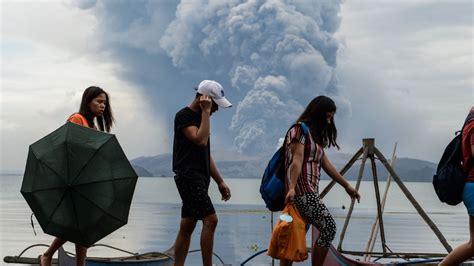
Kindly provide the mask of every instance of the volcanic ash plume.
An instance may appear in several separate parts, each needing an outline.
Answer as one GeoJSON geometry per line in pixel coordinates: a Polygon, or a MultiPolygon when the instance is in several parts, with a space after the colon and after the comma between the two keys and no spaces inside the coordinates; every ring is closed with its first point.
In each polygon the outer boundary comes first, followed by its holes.
{"type": "Polygon", "coordinates": [[[175,20],[169,25],[160,41],[160,46],[172,59],[174,65],[180,68],[227,79],[231,85],[245,95],[237,105],[230,127],[236,134],[234,141],[237,148],[243,153],[254,154],[274,150],[276,142],[290,123],[294,121],[311,99],[318,95],[324,94],[334,98],[340,108],[348,105],[338,88],[335,72],[338,42],[333,35],[340,25],[339,13],[341,1],[289,1],[278,0],[258,1],[183,0],[177,7],[175,20]]]}

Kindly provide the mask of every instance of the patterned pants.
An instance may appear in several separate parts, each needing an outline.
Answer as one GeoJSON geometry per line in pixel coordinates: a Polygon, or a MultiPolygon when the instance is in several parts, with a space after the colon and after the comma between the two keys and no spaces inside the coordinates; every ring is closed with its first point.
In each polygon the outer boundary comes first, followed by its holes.
{"type": "Polygon", "coordinates": [[[333,239],[334,239],[336,232],[336,224],[333,218],[324,204],[320,198],[318,192],[312,192],[300,196],[296,196],[294,200],[296,207],[305,221],[307,225],[307,231],[311,225],[315,226],[320,231],[320,235],[318,239],[315,243],[321,247],[329,248],[333,239]]]}

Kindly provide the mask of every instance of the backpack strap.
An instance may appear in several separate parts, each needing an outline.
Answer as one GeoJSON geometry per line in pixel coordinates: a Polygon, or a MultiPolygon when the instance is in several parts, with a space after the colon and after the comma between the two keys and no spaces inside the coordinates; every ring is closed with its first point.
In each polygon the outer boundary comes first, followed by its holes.
{"type": "Polygon", "coordinates": [[[299,125],[302,127],[303,133],[305,136],[306,138],[310,133],[310,131],[308,126],[303,122],[299,122],[294,124],[290,127],[285,135],[284,141],[282,146],[285,146],[286,144],[288,134],[291,129],[296,126],[299,125]]]}
{"type": "MultiPolygon", "coordinates": [[[[465,126],[467,126],[467,125],[470,121],[474,119],[474,111],[472,111],[472,108],[471,110],[467,117],[466,118],[462,128],[460,132],[461,138],[461,144],[463,139],[463,138],[462,134],[464,130],[465,126]]],[[[474,162],[474,158],[472,157],[471,156],[469,160],[472,162],[474,162]]]]}
{"type": "Polygon", "coordinates": [[[309,129],[307,125],[303,122],[298,123],[300,124],[303,130],[303,132],[305,135],[305,137],[309,135],[309,129]]]}
{"type": "Polygon", "coordinates": [[[284,152],[287,146],[287,142],[288,134],[292,128],[298,125],[299,125],[302,127],[303,133],[307,139],[308,135],[309,134],[310,134],[308,126],[303,122],[299,122],[294,124],[287,130],[282,146],[278,149],[282,149],[283,151],[280,155],[280,160],[284,158],[286,156],[284,152]]]}

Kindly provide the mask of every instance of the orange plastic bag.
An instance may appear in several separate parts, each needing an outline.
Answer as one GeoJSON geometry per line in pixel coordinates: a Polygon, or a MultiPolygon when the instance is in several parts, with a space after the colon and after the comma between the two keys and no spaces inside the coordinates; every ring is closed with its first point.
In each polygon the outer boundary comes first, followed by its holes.
{"type": "Polygon", "coordinates": [[[308,254],[306,244],[306,233],[305,222],[301,217],[298,211],[294,205],[291,203],[286,205],[282,213],[290,215],[293,219],[292,222],[288,222],[280,220],[274,229],[272,235],[267,253],[267,255],[280,260],[288,260],[297,262],[306,260],[308,258],[308,254]]]}

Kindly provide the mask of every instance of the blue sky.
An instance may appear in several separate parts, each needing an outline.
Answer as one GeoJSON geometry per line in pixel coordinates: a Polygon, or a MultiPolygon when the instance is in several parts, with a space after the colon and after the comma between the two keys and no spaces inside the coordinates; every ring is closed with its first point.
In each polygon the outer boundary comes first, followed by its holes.
{"type": "Polygon", "coordinates": [[[0,166],[3,172],[23,170],[28,145],[61,125],[71,113],[77,111],[83,90],[90,85],[99,85],[110,93],[118,125],[113,129],[129,158],[148,156],[170,152],[172,147],[174,113],[193,99],[195,86],[203,79],[215,79],[223,84],[228,98],[235,106],[216,113],[212,119],[212,149],[239,152],[245,156],[265,155],[275,148],[278,139],[311,99],[320,94],[328,95],[337,101],[338,111],[336,115],[341,152],[352,153],[359,148],[363,137],[375,137],[377,146],[388,155],[398,140],[398,156],[438,161],[444,147],[461,124],[467,112],[474,102],[473,71],[473,3],[467,0],[441,1],[292,1],[288,0],[248,1],[185,0],[179,1],[7,1],[1,3],[1,26],[2,68],[0,128],[1,140],[0,166]]]}

